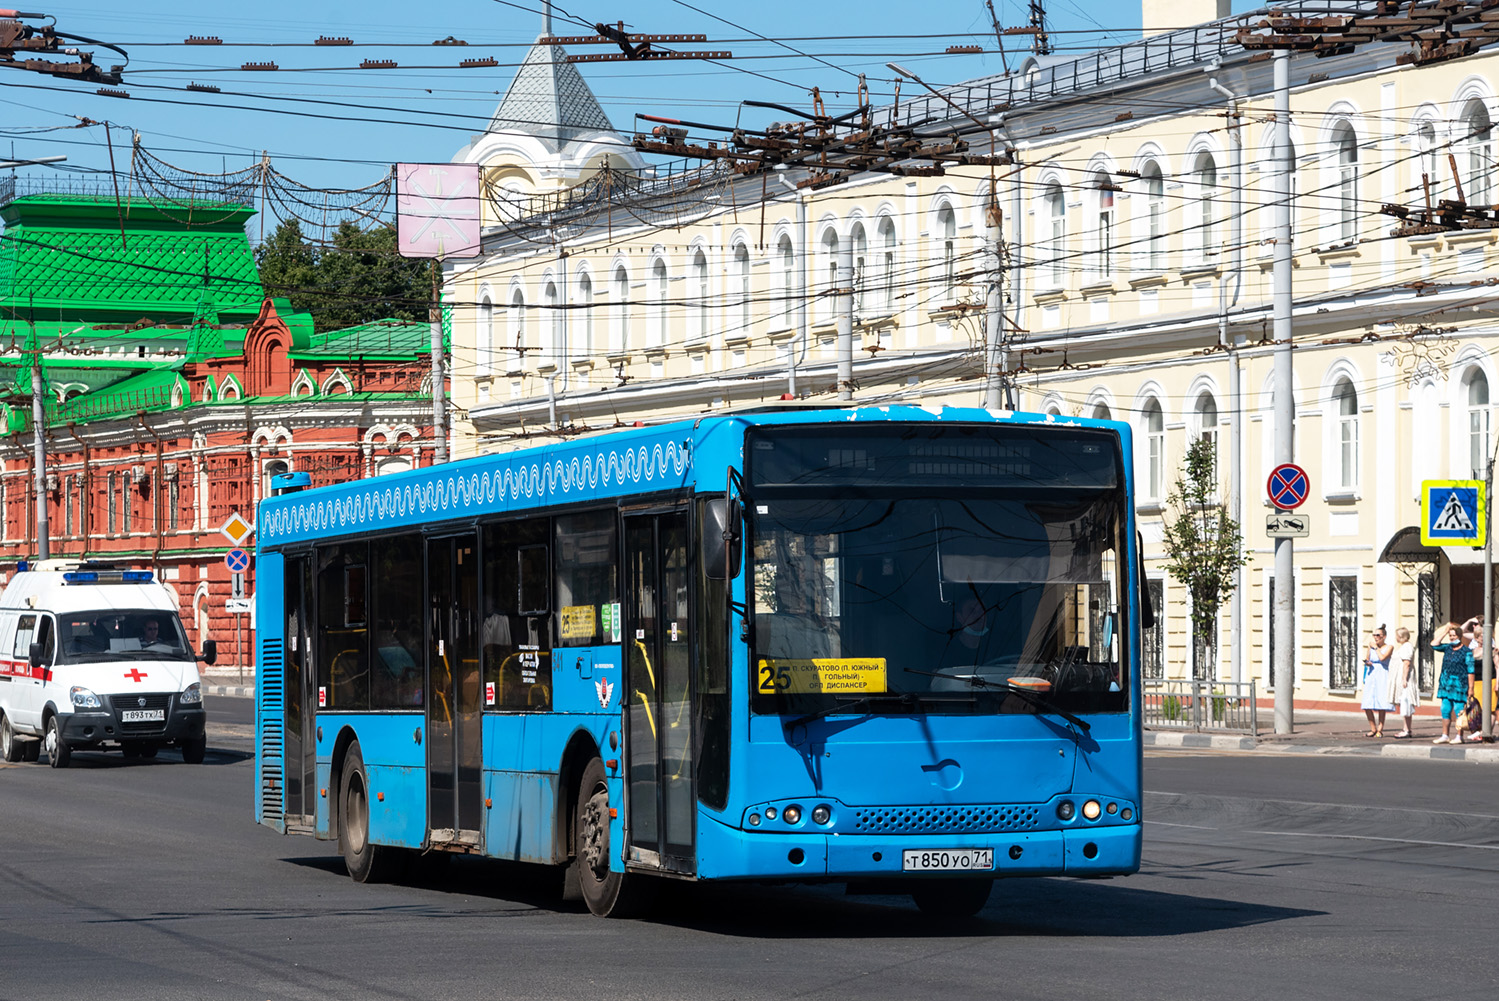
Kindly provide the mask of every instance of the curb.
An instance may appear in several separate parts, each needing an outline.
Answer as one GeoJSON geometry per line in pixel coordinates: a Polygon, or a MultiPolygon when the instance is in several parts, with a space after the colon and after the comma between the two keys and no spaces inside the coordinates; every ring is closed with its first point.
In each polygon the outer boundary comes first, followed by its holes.
{"type": "Polygon", "coordinates": [[[1405,744],[1362,747],[1322,744],[1311,741],[1261,741],[1253,737],[1191,733],[1161,733],[1146,731],[1143,738],[1144,747],[1231,750],[1287,754],[1306,754],[1393,758],[1397,759],[1465,761],[1499,764],[1499,746],[1454,746],[1440,745],[1414,746],[1405,744]]]}
{"type": "Polygon", "coordinates": [[[205,695],[245,698],[255,698],[256,691],[253,685],[244,686],[236,685],[219,685],[205,684],[202,689],[205,695]]]}

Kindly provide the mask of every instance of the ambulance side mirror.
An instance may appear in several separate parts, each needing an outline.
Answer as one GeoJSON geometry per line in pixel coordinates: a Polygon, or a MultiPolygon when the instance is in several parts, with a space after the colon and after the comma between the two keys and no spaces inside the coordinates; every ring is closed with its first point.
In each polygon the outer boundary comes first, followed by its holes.
{"type": "Polygon", "coordinates": [[[202,651],[198,658],[206,664],[211,665],[215,664],[217,657],[217,647],[216,640],[212,639],[205,639],[202,644],[202,651]]]}
{"type": "Polygon", "coordinates": [[[29,647],[29,664],[33,667],[40,667],[45,665],[45,650],[43,644],[36,642],[32,642],[29,647]]]}

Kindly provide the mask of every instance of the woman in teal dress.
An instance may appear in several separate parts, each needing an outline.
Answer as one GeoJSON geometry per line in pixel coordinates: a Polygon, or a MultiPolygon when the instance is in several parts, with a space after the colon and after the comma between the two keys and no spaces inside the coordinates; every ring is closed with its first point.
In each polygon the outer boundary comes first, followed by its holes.
{"type": "Polygon", "coordinates": [[[1459,626],[1450,622],[1436,633],[1440,640],[1432,643],[1433,649],[1443,652],[1442,666],[1436,693],[1440,701],[1443,733],[1432,742],[1440,744],[1461,741],[1461,734],[1454,740],[1451,730],[1454,719],[1465,708],[1474,672],[1474,662],[1471,649],[1464,641],[1459,626]]]}

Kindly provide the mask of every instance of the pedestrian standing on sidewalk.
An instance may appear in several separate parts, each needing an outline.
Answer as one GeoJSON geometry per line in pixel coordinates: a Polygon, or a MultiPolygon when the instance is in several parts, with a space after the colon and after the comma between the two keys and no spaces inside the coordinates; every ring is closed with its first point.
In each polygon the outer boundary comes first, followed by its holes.
{"type": "Polygon", "coordinates": [[[1368,721],[1369,729],[1365,737],[1383,737],[1383,726],[1387,713],[1394,708],[1389,699],[1390,681],[1390,664],[1394,647],[1388,643],[1384,625],[1380,625],[1373,631],[1365,662],[1362,681],[1364,689],[1361,705],[1368,721]]]}
{"type": "Polygon", "coordinates": [[[1414,655],[1414,649],[1409,630],[1404,627],[1397,627],[1394,634],[1397,645],[1391,661],[1392,698],[1404,723],[1404,729],[1395,735],[1399,739],[1413,738],[1413,718],[1415,710],[1419,703],[1419,687],[1414,655]]]}
{"type": "MultiPolygon", "coordinates": [[[[1433,649],[1443,652],[1442,666],[1437,688],[1440,704],[1443,733],[1432,742],[1442,744],[1452,742],[1452,726],[1458,713],[1462,712],[1466,704],[1474,670],[1472,651],[1464,640],[1459,625],[1449,622],[1436,635],[1440,638],[1432,644],[1433,649]]],[[[1461,730],[1457,739],[1461,741],[1461,730]]]]}

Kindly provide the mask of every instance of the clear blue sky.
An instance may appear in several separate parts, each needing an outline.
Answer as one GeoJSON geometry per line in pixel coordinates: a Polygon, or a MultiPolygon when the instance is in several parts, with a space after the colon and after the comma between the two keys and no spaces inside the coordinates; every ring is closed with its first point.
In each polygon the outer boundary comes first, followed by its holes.
{"type": "MultiPolygon", "coordinates": [[[[13,70],[0,74],[0,152],[23,157],[67,154],[70,169],[109,169],[103,127],[68,128],[82,118],[113,122],[116,163],[125,170],[132,131],[158,156],[190,170],[213,171],[247,165],[266,149],[280,172],[313,186],[352,187],[375,181],[392,162],[446,160],[482,128],[541,24],[540,0],[453,0],[432,4],[397,3],[392,0],[266,0],[256,5],[170,0],[134,0],[113,6],[58,4],[40,8],[56,17],[58,30],[115,43],[130,53],[124,85],[130,100],[98,96],[95,87],[13,70]],[[320,35],[350,37],[356,47],[310,47],[320,35]],[[497,68],[456,70],[460,59],[495,57],[497,68]],[[350,69],[365,59],[399,62],[395,70],[350,69]],[[184,46],[188,35],[221,37],[224,46],[184,46]],[[245,72],[242,63],[271,61],[281,67],[277,72],[245,72]],[[218,86],[221,95],[188,92],[188,83],[218,86]],[[467,41],[467,46],[433,46],[448,35],[467,41]]],[[[877,102],[892,89],[886,61],[896,60],[938,84],[1002,71],[987,8],[981,0],[870,0],[824,4],[775,0],[748,3],[719,0],[568,0],[554,7],[554,34],[587,33],[578,21],[619,21],[641,33],[702,33],[737,57],[720,66],[684,61],[580,65],[617,128],[629,130],[636,111],[711,122],[734,122],[743,98],[807,107],[810,87],[819,86],[831,104],[851,104],[860,72],[867,73],[877,102]],[[984,55],[940,55],[952,44],[982,44],[984,55]],[[802,54],[757,38],[756,34],[783,40],[802,54]]],[[[1138,36],[1139,4],[1080,0],[1050,0],[1048,15],[1057,46],[1091,47],[1107,27],[1117,42],[1138,36]]],[[[1015,0],[995,0],[995,10],[1006,27],[1026,24],[1027,8],[1015,0]]],[[[787,118],[782,112],[745,111],[745,123],[787,118]]],[[[1028,38],[1006,38],[1007,52],[1025,51],[1028,38]]],[[[114,53],[95,48],[97,64],[120,62],[114,53]]],[[[16,172],[22,178],[47,178],[49,172],[33,167],[16,172]]],[[[569,52],[611,51],[603,46],[573,46],[569,52]]]]}

